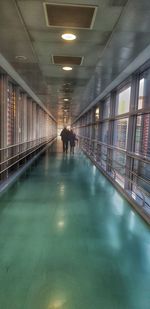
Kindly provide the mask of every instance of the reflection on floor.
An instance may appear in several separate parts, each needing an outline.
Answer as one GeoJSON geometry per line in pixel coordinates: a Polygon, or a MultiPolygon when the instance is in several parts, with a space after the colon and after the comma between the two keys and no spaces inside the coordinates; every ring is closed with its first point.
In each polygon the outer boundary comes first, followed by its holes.
{"type": "Polygon", "coordinates": [[[0,308],[5,309],[128,309],[150,309],[150,234],[149,229],[146,225],[115,189],[96,169],[84,155],[77,151],[74,155],[62,155],[61,150],[62,145],[55,144],[45,153],[35,165],[31,167],[7,193],[0,199],[0,308]]]}

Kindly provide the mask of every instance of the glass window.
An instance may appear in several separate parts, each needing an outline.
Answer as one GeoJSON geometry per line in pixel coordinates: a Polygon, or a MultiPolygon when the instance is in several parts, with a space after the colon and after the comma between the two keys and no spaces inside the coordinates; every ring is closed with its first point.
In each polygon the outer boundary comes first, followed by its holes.
{"type": "Polygon", "coordinates": [[[136,181],[139,186],[140,186],[146,191],[150,193],[150,164],[143,162],[139,160],[134,160],[134,171],[138,174],[139,178],[137,176],[137,181],[136,181]]]}
{"type": "Polygon", "coordinates": [[[125,153],[124,153],[120,151],[114,150],[113,153],[113,159],[112,166],[115,171],[116,180],[122,187],[124,186],[125,174],[126,157],[125,153]]]}
{"type": "Polygon", "coordinates": [[[14,133],[15,127],[16,109],[16,96],[15,89],[11,83],[8,84],[7,95],[7,145],[12,145],[15,141],[15,131],[14,133]]]}
{"type": "Polygon", "coordinates": [[[110,97],[106,99],[103,103],[103,119],[109,118],[110,114],[110,97]]]}
{"type": "Polygon", "coordinates": [[[101,163],[104,170],[106,170],[107,162],[106,164],[107,158],[107,147],[103,145],[101,147],[101,163]]]}
{"type": "Polygon", "coordinates": [[[139,160],[134,160],[134,165],[133,170],[137,175],[138,176],[134,175],[133,178],[134,183],[132,189],[135,194],[134,196],[133,196],[140,205],[142,204],[143,206],[143,196],[144,194],[144,198],[145,206],[146,206],[150,207],[150,164],[143,162],[139,160]],[[141,192],[140,188],[144,189],[141,192]],[[136,183],[137,185],[137,186],[135,185],[136,183]]]}
{"type": "Polygon", "coordinates": [[[135,152],[141,154],[145,156],[150,156],[150,114],[145,114],[143,115],[137,116],[136,127],[135,145],[135,152]]]}
{"type": "Polygon", "coordinates": [[[130,103],[130,99],[131,87],[129,87],[119,93],[117,96],[116,112],[117,115],[123,114],[129,112],[130,103]]]}
{"type": "Polygon", "coordinates": [[[95,121],[98,121],[100,116],[100,110],[98,106],[95,110],[95,121]]]}
{"type": "Polygon", "coordinates": [[[125,171],[126,157],[125,153],[122,153],[124,152],[114,150],[113,153],[113,167],[117,172],[123,176],[125,175],[125,171]]]}
{"type": "Polygon", "coordinates": [[[102,130],[101,137],[101,141],[105,143],[108,143],[108,132],[109,122],[107,121],[103,123],[102,124],[102,130]]]}
{"type": "Polygon", "coordinates": [[[146,79],[142,78],[139,83],[139,88],[138,103],[138,109],[140,109],[144,107],[144,102],[145,98],[144,93],[145,84],[145,80],[146,79]]]}
{"type": "Polygon", "coordinates": [[[114,121],[114,137],[113,144],[118,147],[121,148],[126,149],[127,143],[128,124],[128,118],[123,118],[125,119],[122,119],[114,121]]]}
{"type": "Polygon", "coordinates": [[[94,139],[98,140],[99,134],[99,124],[97,124],[93,126],[93,139],[94,139]]]}
{"type": "Polygon", "coordinates": [[[149,108],[150,104],[150,90],[149,92],[150,86],[150,69],[149,69],[145,71],[142,75],[139,82],[139,87],[138,104],[138,109],[145,108],[149,108]]]}

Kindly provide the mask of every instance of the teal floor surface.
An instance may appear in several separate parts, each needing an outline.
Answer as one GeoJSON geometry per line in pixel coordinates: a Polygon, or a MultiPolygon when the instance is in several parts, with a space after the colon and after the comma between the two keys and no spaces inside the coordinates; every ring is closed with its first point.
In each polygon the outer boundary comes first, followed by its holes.
{"type": "Polygon", "coordinates": [[[83,154],[77,153],[73,155],[64,155],[60,152],[56,153],[54,145],[32,167],[0,199],[0,309],[150,309],[150,229],[128,203],[93,165],[83,154]]]}

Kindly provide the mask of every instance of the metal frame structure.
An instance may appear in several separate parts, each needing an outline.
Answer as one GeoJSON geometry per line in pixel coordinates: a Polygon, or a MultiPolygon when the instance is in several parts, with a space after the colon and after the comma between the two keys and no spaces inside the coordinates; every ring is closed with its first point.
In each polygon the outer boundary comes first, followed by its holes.
{"type": "Polygon", "coordinates": [[[56,131],[56,123],[54,119],[35,101],[31,97],[31,96],[6,73],[1,73],[0,76],[0,184],[7,180],[16,170],[20,168],[29,160],[44,148],[46,144],[47,144],[54,140],[57,134],[56,131]]]}
{"type": "Polygon", "coordinates": [[[119,85],[93,106],[78,118],[74,125],[76,132],[80,141],[81,148],[96,165],[126,197],[135,207],[138,212],[150,223],[150,90],[149,80],[150,72],[149,65],[144,65],[144,69],[141,68],[119,85]],[[141,96],[141,91],[143,91],[141,96]]]}

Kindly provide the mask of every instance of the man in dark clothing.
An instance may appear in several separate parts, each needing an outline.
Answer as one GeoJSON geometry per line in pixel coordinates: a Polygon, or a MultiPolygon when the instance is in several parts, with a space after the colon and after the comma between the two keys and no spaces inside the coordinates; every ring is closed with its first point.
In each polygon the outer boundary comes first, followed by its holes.
{"type": "Polygon", "coordinates": [[[69,131],[65,126],[64,128],[61,132],[60,134],[62,142],[63,142],[63,152],[67,153],[68,151],[68,147],[69,135],[69,131]]]}
{"type": "Polygon", "coordinates": [[[76,139],[76,134],[74,133],[72,129],[71,129],[69,133],[71,134],[69,134],[70,146],[70,152],[74,154],[75,141],[78,141],[77,137],[76,139]]]}

